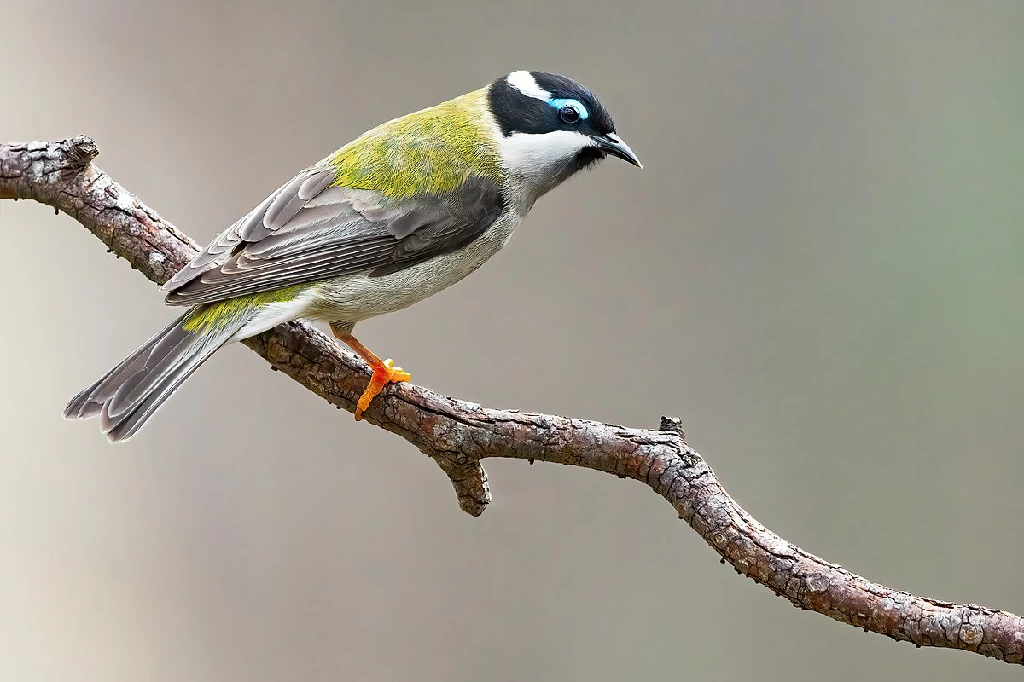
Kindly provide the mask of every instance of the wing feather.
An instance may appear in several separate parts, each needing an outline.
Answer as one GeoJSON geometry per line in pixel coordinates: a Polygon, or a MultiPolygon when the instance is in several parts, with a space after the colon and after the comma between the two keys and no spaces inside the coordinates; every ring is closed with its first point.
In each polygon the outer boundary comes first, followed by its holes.
{"type": "Polygon", "coordinates": [[[189,305],[205,303],[358,273],[379,276],[392,273],[425,260],[464,248],[491,227],[505,206],[499,185],[489,178],[471,174],[459,188],[444,195],[392,200],[375,191],[333,185],[335,174],[330,166],[308,168],[269,196],[250,213],[216,238],[206,249],[164,285],[169,305],[189,305]]]}

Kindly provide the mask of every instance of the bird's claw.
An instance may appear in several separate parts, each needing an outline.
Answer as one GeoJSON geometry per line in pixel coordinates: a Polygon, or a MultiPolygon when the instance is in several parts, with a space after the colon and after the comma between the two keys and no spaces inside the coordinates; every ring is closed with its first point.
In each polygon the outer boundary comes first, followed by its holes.
{"type": "Polygon", "coordinates": [[[399,367],[395,367],[392,359],[387,359],[382,364],[372,367],[373,374],[367,387],[357,403],[355,414],[355,420],[361,420],[363,414],[369,407],[372,401],[388,383],[408,382],[412,376],[399,367]]]}

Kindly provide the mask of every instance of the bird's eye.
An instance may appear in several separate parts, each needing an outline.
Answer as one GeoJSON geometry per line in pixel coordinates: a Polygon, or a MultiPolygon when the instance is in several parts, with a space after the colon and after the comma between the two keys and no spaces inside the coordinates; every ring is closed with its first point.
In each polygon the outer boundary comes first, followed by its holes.
{"type": "Polygon", "coordinates": [[[565,105],[559,109],[559,115],[562,121],[567,124],[573,124],[579,121],[580,117],[579,111],[574,107],[570,105],[565,105]]]}

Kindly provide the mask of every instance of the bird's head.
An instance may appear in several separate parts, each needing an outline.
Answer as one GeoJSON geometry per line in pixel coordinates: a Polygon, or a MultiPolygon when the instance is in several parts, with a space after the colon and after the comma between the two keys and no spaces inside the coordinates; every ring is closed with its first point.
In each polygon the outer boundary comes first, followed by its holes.
{"type": "Polygon", "coordinates": [[[591,91],[567,77],[549,73],[532,71],[515,71],[493,82],[488,89],[488,105],[501,133],[500,150],[503,163],[511,172],[532,186],[537,196],[547,192],[575,173],[610,155],[620,158],[638,167],[643,167],[634,152],[618,137],[610,114],[591,91]]]}

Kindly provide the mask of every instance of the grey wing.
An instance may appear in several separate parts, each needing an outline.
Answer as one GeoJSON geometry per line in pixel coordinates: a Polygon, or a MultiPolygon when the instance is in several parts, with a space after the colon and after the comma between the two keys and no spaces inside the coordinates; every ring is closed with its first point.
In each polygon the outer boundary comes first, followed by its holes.
{"type": "Polygon", "coordinates": [[[244,218],[220,235],[198,256],[164,285],[168,305],[189,305],[211,302],[363,272],[373,277],[391,273],[428,259],[464,248],[489,228],[505,208],[499,185],[491,179],[472,175],[459,189],[444,196],[419,197],[415,199],[389,200],[376,191],[333,186],[334,170],[314,167],[305,171],[272,194],[244,218]]]}

